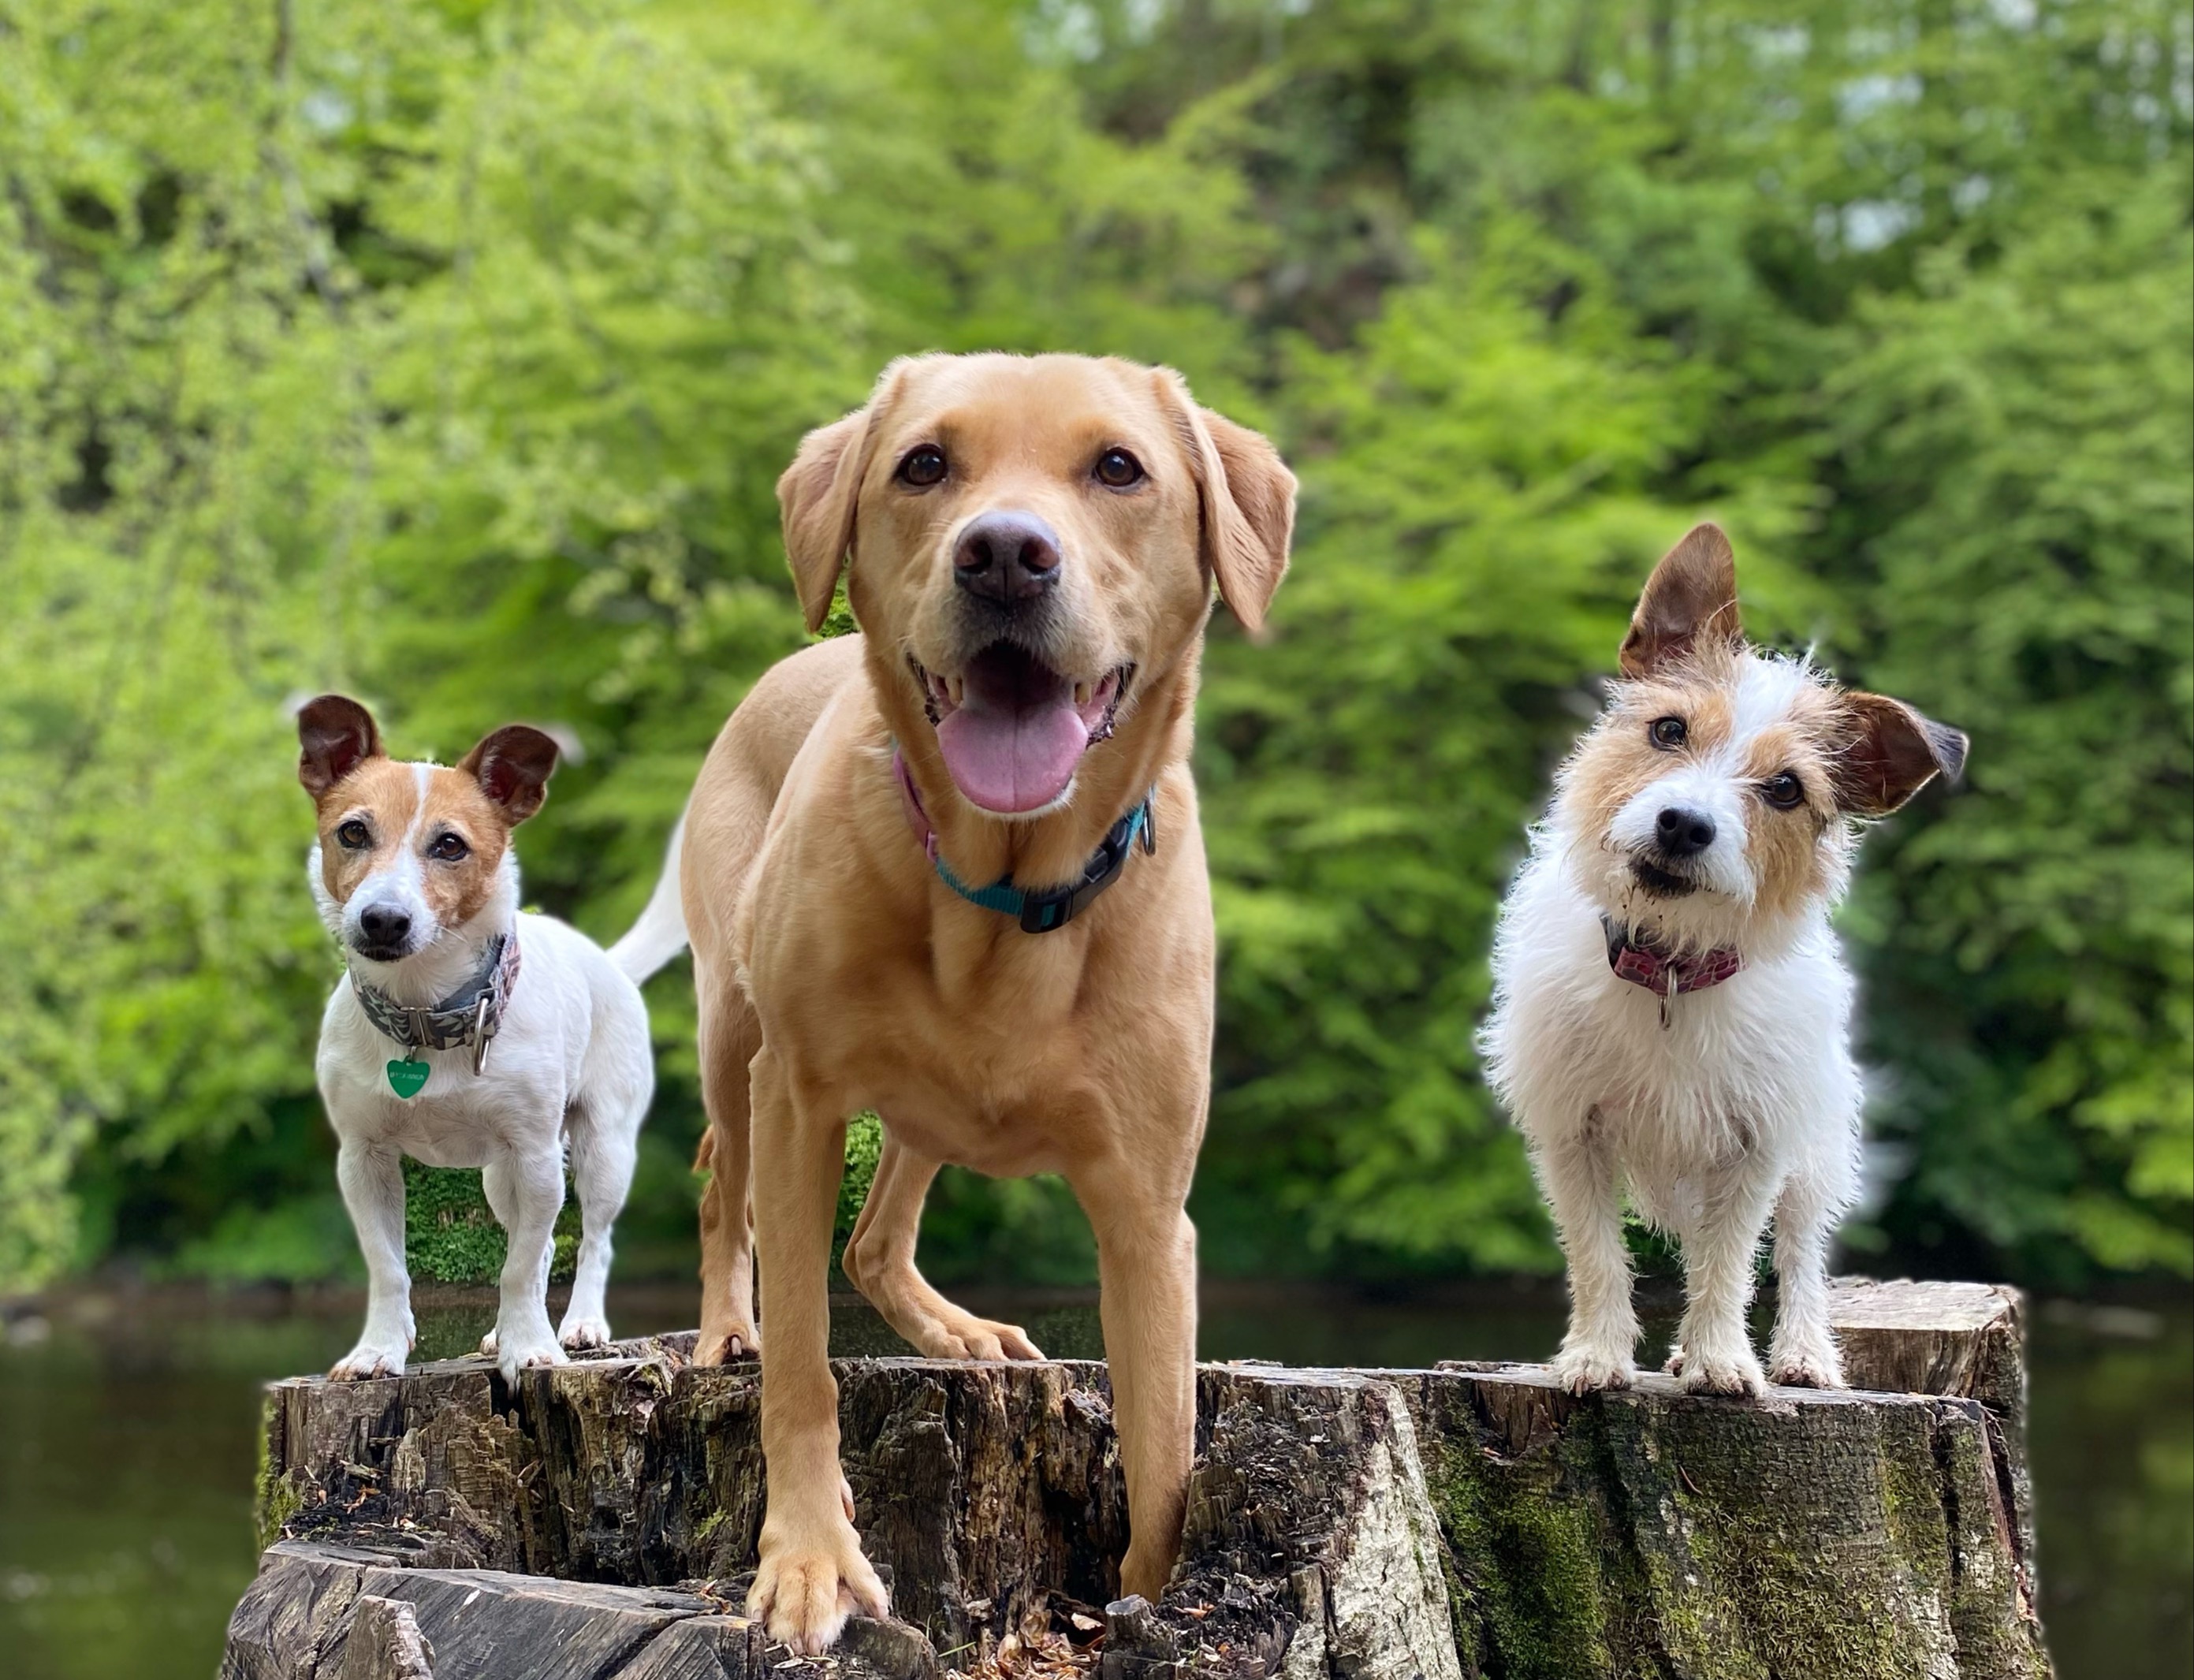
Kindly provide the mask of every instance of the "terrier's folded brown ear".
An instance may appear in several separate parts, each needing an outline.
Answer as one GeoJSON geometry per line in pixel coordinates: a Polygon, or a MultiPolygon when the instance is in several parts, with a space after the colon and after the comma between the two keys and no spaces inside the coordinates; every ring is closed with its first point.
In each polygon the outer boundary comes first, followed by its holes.
{"type": "Polygon", "coordinates": [[[542,731],[525,725],[509,725],[493,732],[479,742],[457,768],[474,779],[489,801],[502,808],[514,826],[531,817],[545,801],[547,783],[556,766],[560,751],[554,739],[542,731]]]}
{"type": "Polygon", "coordinates": [[[375,721],[363,705],[346,696],[329,693],[310,700],[297,712],[296,723],[302,749],[298,773],[300,783],[317,802],[366,759],[385,756],[375,721]]]}
{"type": "Polygon", "coordinates": [[[1899,700],[1855,690],[1841,697],[1853,722],[1850,743],[1837,760],[1834,774],[1840,804],[1853,814],[1868,817],[1882,816],[1899,808],[1938,774],[1951,781],[1961,775],[1969,742],[1961,732],[1929,719],[1899,700]]]}
{"type": "Polygon", "coordinates": [[[1687,658],[1713,641],[1741,647],[1743,631],[1737,605],[1734,554],[1726,533],[1713,522],[1702,522],[1687,533],[1657,565],[1643,590],[1619,653],[1623,676],[1637,679],[1687,658]]]}

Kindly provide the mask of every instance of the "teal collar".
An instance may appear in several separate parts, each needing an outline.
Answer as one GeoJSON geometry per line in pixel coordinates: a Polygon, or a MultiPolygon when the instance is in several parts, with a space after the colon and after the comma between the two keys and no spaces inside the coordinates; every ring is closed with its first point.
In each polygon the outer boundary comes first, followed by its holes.
{"type": "Polygon", "coordinates": [[[959,896],[975,906],[1016,918],[1022,930],[1034,935],[1055,930],[1075,918],[1119,877],[1139,837],[1146,854],[1155,854],[1157,844],[1153,809],[1155,788],[1109,830],[1088,862],[1078,882],[1041,891],[1015,887],[1009,875],[988,886],[973,887],[960,880],[940,854],[935,832],[901,753],[894,746],[893,767],[910,826],[921,841],[939,878],[959,896]]]}

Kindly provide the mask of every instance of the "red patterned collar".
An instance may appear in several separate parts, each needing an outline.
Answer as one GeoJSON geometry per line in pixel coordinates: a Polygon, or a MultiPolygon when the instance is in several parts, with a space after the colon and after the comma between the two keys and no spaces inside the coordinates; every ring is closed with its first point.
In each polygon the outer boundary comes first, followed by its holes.
{"type": "Polygon", "coordinates": [[[1671,954],[1604,914],[1601,918],[1611,971],[1620,978],[1648,990],[1665,1003],[1673,996],[1715,987],[1739,972],[1743,964],[1740,952],[1731,947],[1719,947],[1694,955],[1671,954]]]}

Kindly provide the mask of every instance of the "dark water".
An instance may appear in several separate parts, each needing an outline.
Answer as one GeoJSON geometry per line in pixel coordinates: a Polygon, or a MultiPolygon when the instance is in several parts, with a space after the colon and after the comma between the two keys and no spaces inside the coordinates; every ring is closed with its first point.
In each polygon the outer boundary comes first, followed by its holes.
{"type": "MultiPolygon", "coordinates": [[[[357,1321],[354,1303],[79,1296],[14,1324],[0,1352],[0,1675],[9,1680],[152,1680],[212,1674],[228,1608],[250,1578],[255,1556],[249,1518],[260,1383],[274,1376],[323,1368],[347,1347],[357,1321]]],[[[2184,1680],[2194,1669],[2194,1312],[2042,1303],[2032,1326],[2032,1435],[2047,1622],[2062,1680],[2184,1680]]],[[[1294,1364],[1421,1365],[1439,1358],[1543,1358],[1559,1334],[1560,1303],[1543,1292],[1487,1290],[1387,1301],[1308,1288],[1214,1288],[1204,1301],[1199,1349],[1205,1358],[1264,1357],[1294,1364]]],[[[1081,1297],[970,1295],[968,1305],[1022,1322],[1048,1354],[1095,1357],[1100,1353],[1094,1310],[1081,1297]]],[[[422,1358],[466,1351],[493,1316],[486,1296],[422,1303],[422,1358]]],[[[684,1287],[612,1292],[612,1320],[628,1335],[691,1325],[693,1299],[684,1287]]],[[[833,1339],[841,1353],[899,1350],[864,1306],[840,1303],[833,1339]]]]}

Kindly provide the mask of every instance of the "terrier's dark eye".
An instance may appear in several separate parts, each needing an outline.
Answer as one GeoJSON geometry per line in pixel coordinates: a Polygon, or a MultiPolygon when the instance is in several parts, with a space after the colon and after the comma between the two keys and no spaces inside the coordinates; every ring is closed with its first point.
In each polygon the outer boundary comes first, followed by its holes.
{"type": "Polygon", "coordinates": [[[1687,725],[1681,717],[1665,716],[1654,720],[1649,726],[1649,737],[1654,745],[1663,750],[1672,750],[1686,745],[1688,734],[1687,725]]]}
{"type": "Polygon", "coordinates": [[[336,837],[339,843],[347,849],[360,849],[370,846],[371,840],[370,831],[367,825],[359,820],[353,819],[342,823],[336,831],[336,837]]]}
{"type": "Polygon", "coordinates": [[[1123,489],[1140,482],[1146,477],[1146,474],[1139,461],[1124,449],[1111,448],[1100,456],[1094,469],[1095,478],[1107,487],[1123,489]]]}
{"type": "Polygon", "coordinates": [[[948,463],[943,451],[933,445],[922,445],[910,451],[900,462],[896,475],[901,482],[913,487],[925,488],[940,482],[947,475],[948,463]]]}
{"type": "Polygon", "coordinates": [[[1804,785],[1795,774],[1783,771],[1769,777],[1760,785],[1760,791],[1770,804],[1782,809],[1794,808],[1803,802],[1805,794],[1804,785]]]}
{"type": "Polygon", "coordinates": [[[462,860],[470,854],[470,848],[463,838],[453,832],[445,832],[436,837],[429,848],[428,855],[437,860],[453,863],[462,860]]]}

